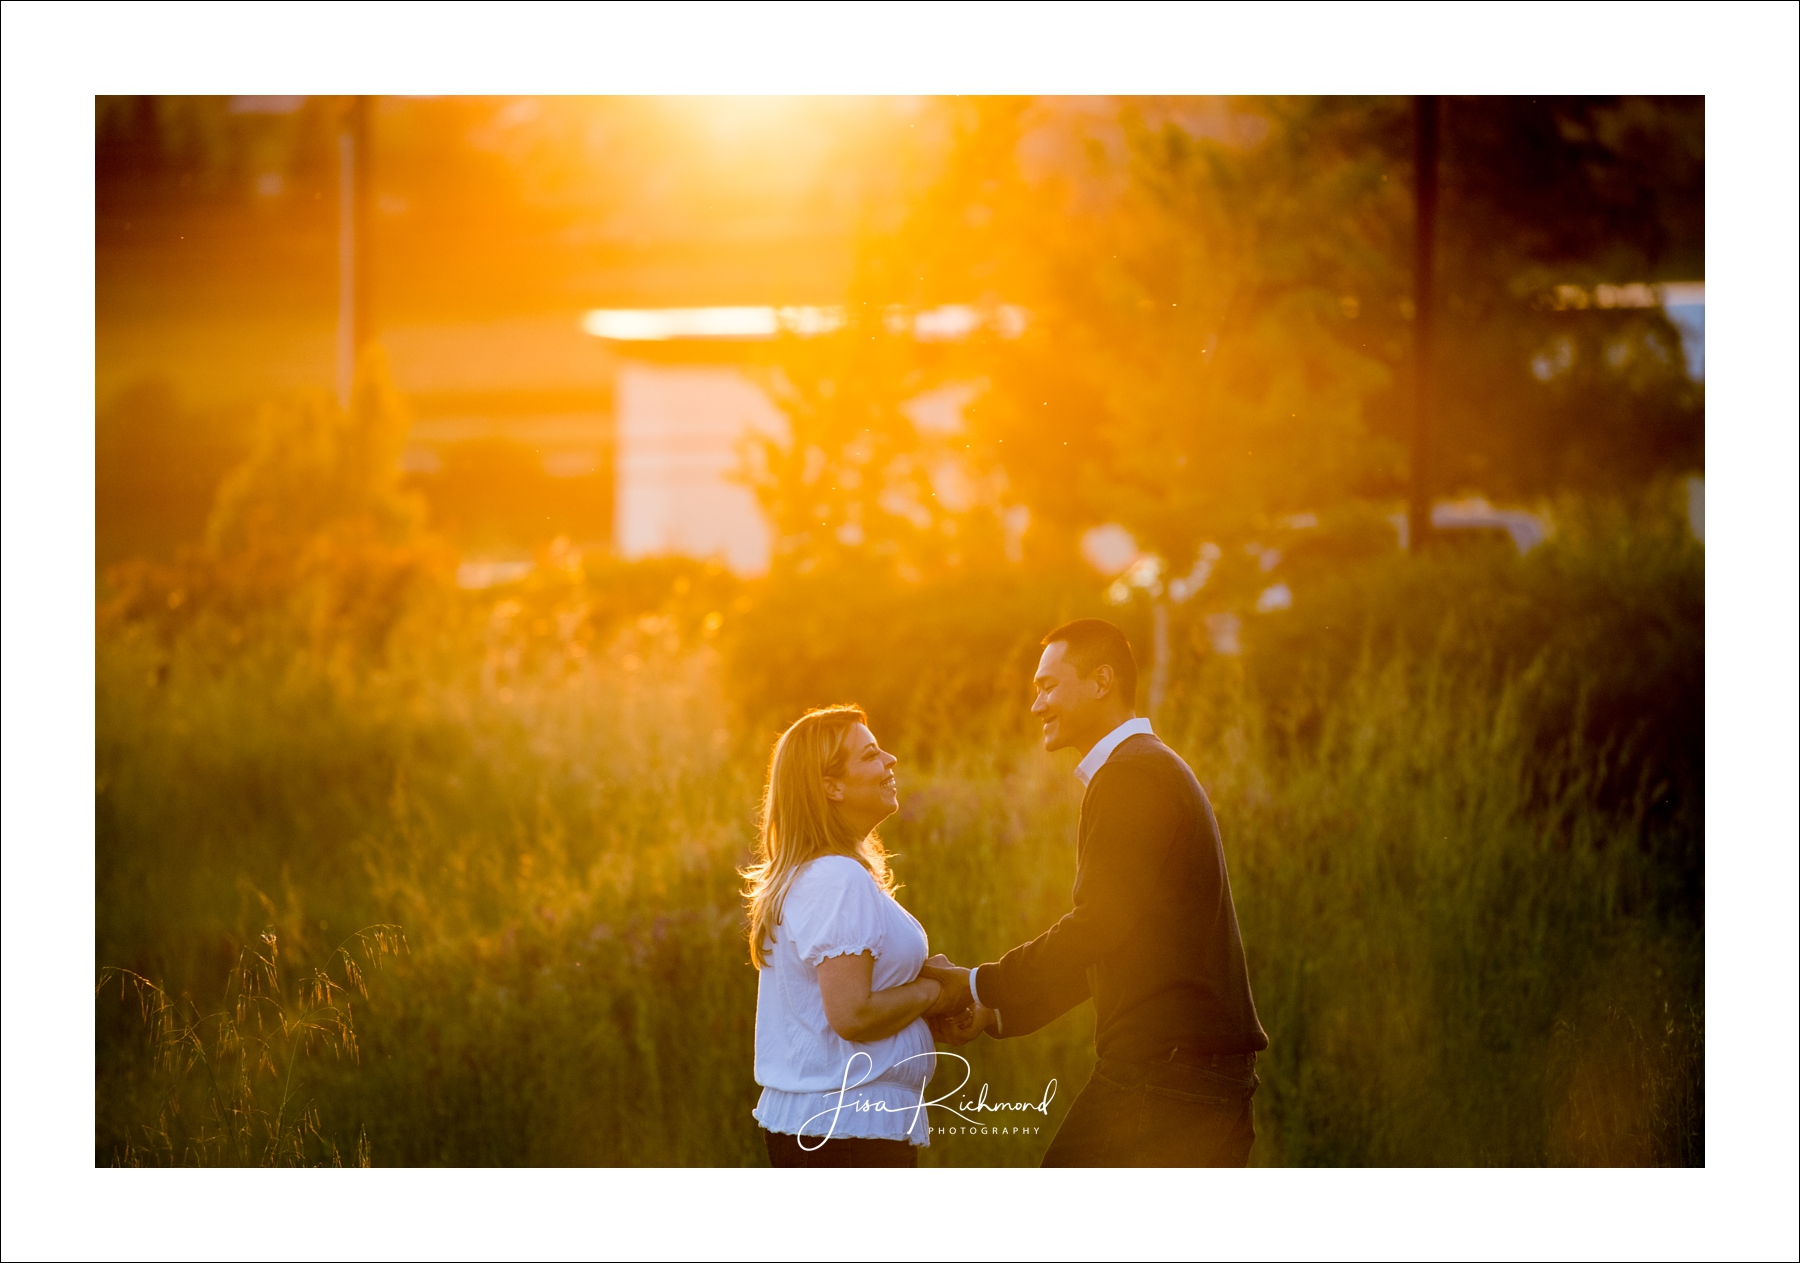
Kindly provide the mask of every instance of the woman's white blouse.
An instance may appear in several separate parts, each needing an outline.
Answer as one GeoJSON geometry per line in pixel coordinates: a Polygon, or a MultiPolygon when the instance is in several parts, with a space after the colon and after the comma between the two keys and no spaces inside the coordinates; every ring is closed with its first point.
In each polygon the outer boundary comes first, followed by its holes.
{"type": "Polygon", "coordinates": [[[759,971],[754,1078],[764,1089],[753,1115],[769,1131],[805,1136],[842,1136],[905,1139],[928,1145],[928,1125],[921,1104],[935,1061],[931,1034],[923,1017],[885,1039],[864,1043],[847,1042],[829,1027],[816,968],[827,957],[873,953],[872,989],[878,991],[913,981],[929,953],[925,929],[856,861],[845,856],[823,856],[799,869],[784,899],[766,965],[759,971]]]}

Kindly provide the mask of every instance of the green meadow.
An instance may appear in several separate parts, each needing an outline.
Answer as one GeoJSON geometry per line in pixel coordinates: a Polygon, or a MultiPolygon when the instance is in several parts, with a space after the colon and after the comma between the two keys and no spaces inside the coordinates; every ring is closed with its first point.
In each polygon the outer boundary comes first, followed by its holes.
{"type": "MultiPolygon", "coordinates": [[[[883,827],[908,904],[951,958],[974,964],[1041,930],[1067,907],[1079,798],[1067,758],[1041,752],[1025,713],[1036,638],[1057,619],[1091,612],[1118,618],[1144,652],[1148,605],[1109,606],[1090,575],[1002,567],[875,591],[830,570],[744,582],[698,562],[590,563],[562,550],[516,585],[464,592],[433,546],[324,534],[302,548],[127,565],[104,583],[96,668],[96,1164],[759,1165],[751,1068],[755,991],[738,896],[769,739],[807,704],[858,700],[901,761],[902,811],[883,827]]],[[[1273,1045],[1259,1061],[1256,1164],[1700,1164],[1703,1160],[1702,554],[1664,490],[1629,501],[1559,501],[1550,540],[1522,558],[1503,546],[1410,557],[1375,550],[1318,564],[1287,610],[1250,619],[1239,655],[1215,653],[1198,616],[1174,609],[1158,731],[1192,763],[1220,819],[1257,1002],[1273,1045]]],[[[971,1079],[943,1066],[931,1094],[1051,1103],[1005,1132],[939,1134],[928,1165],[1034,1164],[1093,1064],[1086,1005],[1029,1039],[968,1045],[971,1079]]]]}

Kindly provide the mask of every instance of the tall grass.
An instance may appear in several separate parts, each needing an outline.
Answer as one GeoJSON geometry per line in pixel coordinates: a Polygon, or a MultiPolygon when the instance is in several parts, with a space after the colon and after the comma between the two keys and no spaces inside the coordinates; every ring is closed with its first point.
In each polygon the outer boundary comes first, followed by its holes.
{"type": "MultiPolygon", "coordinates": [[[[227,983],[224,1007],[204,1013],[191,997],[172,999],[160,986],[133,971],[110,967],[102,970],[97,993],[116,989],[119,1001],[135,1001],[145,1055],[133,1059],[129,1034],[119,1041],[111,1071],[126,1078],[140,1107],[153,1105],[154,1116],[109,1120],[117,1137],[113,1158],[123,1165],[324,1165],[344,1165],[336,1140],[322,1131],[317,1104],[296,1093],[296,1075],[308,1055],[327,1052],[335,1059],[360,1060],[351,998],[367,995],[364,967],[379,967],[381,956],[403,950],[404,940],[392,926],[370,926],[343,940],[324,965],[296,971],[281,959],[279,935],[268,929],[243,949],[227,983]]],[[[359,1135],[352,1157],[357,1166],[370,1166],[367,1136],[359,1135]]]]}
{"type": "MultiPolygon", "coordinates": [[[[98,664],[99,958],[144,980],[101,990],[96,1162],[322,1161],[360,1152],[375,1163],[743,1164],[760,1162],[751,1067],[754,997],[734,870],[747,859],[765,735],[746,721],[729,621],[703,615],[737,608],[702,575],[668,573],[633,607],[615,582],[567,573],[500,594],[465,594],[426,576],[395,607],[376,648],[349,648],[292,611],[249,623],[203,593],[142,604],[103,625],[98,664]],[[241,1003],[244,972],[278,942],[297,959],[326,960],[351,926],[401,925],[409,950],[359,978],[352,1058],[322,1035],[279,1045],[280,1094],[233,1106],[248,1124],[151,1144],[175,1099],[190,1118],[209,1101],[199,1079],[221,1064],[258,1066],[240,1019],[211,1053],[170,1059],[171,1032],[241,1003]],[[305,1137],[289,1131],[291,1102],[305,1108],[305,1137]]],[[[1597,785],[1631,782],[1631,750],[1591,742],[1579,714],[1545,747],[1544,662],[1495,666],[1443,647],[1364,640],[1303,726],[1243,659],[1188,660],[1158,725],[1194,766],[1220,817],[1257,1000],[1273,1045],[1261,1060],[1256,1161],[1272,1163],[1691,1163],[1703,1160],[1701,926],[1665,891],[1667,851],[1656,832],[1697,827],[1656,813],[1656,784],[1610,799],[1597,785]]],[[[902,813],[885,827],[907,903],[955,960],[985,959],[1045,927],[1067,907],[1079,786],[1004,711],[904,746],[902,813]]],[[[962,1049],[991,1100],[1055,1100],[1035,1131],[940,1134],[925,1160],[945,1164],[1035,1163],[1092,1065],[1090,1008],[1083,1006],[1034,1036],[962,1049]]]]}

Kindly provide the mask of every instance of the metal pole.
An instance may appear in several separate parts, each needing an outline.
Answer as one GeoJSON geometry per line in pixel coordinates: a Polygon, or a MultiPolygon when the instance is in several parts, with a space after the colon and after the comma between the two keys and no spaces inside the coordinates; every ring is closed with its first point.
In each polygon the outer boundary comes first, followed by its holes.
{"type": "Polygon", "coordinates": [[[338,138],[338,172],[339,188],[338,211],[338,300],[336,346],[336,394],[340,408],[349,408],[354,375],[357,346],[356,311],[357,301],[356,286],[355,145],[352,133],[347,129],[340,132],[338,138]]]}
{"type": "Polygon", "coordinates": [[[339,135],[339,199],[338,304],[336,350],[336,383],[339,405],[348,409],[359,355],[373,337],[370,276],[369,191],[369,97],[353,97],[339,135]]]}
{"type": "Polygon", "coordinates": [[[1413,278],[1414,338],[1413,406],[1408,517],[1408,549],[1416,553],[1425,546],[1430,529],[1431,461],[1431,429],[1433,402],[1434,264],[1438,191],[1439,99],[1435,96],[1415,97],[1415,229],[1413,278]]]}

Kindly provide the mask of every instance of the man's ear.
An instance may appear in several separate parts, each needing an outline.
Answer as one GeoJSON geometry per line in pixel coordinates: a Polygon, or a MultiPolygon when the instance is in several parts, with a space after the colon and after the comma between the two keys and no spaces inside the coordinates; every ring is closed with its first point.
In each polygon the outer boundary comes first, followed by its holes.
{"type": "Polygon", "coordinates": [[[1096,698],[1104,698],[1115,691],[1116,677],[1113,667],[1109,664],[1102,663],[1095,667],[1092,675],[1096,688],[1096,698]]]}

